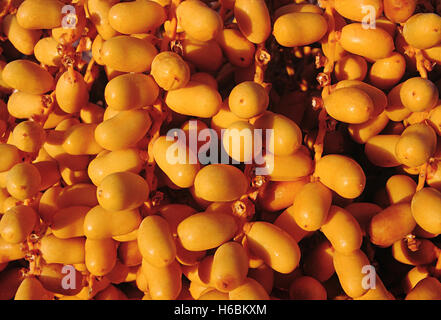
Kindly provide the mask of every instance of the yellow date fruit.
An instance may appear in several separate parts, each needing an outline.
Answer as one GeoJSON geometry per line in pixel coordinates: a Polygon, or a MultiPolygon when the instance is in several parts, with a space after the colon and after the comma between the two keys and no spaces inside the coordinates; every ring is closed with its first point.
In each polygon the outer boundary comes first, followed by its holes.
{"type": "Polygon", "coordinates": [[[18,59],[8,63],[4,68],[2,72],[2,80],[9,86],[20,91],[32,94],[43,94],[53,89],[55,85],[54,79],[50,73],[37,64],[28,60],[22,60],[18,59]]]}
{"type": "Polygon", "coordinates": [[[145,217],[139,227],[138,234],[138,246],[141,254],[148,263],[159,268],[168,266],[175,261],[176,255],[176,246],[169,226],[167,220],[157,215],[145,217]]]}
{"type": "Polygon", "coordinates": [[[318,41],[324,37],[328,29],[328,25],[325,18],[320,14],[305,12],[295,12],[291,13],[288,13],[281,16],[275,21],[273,33],[278,43],[285,47],[295,47],[308,45],[318,41]]]}
{"type": "Polygon", "coordinates": [[[37,222],[38,216],[35,210],[31,207],[26,206],[22,205],[18,205],[6,211],[3,215],[0,221],[0,234],[3,239],[9,243],[14,244],[23,243],[33,230],[37,222]]]}
{"type": "Polygon", "coordinates": [[[200,41],[208,41],[214,39],[223,27],[223,22],[218,13],[209,7],[204,2],[197,0],[190,1],[184,1],[176,8],[176,14],[179,24],[182,28],[190,37],[200,41]]]}
{"type": "Polygon", "coordinates": [[[326,155],[319,160],[316,164],[316,169],[314,175],[318,177],[323,184],[341,196],[347,199],[353,199],[359,196],[363,192],[366,182],[366,177],[362,168],[356,161],[346,156],[340,155],[326,155]]]}
{"type": "Polygon", "coordinates": [[[238,226],[234,217],[230,213],[211,212],[207,211],[191,215],[180,222],[177,228],[177,234],[184,248],[191,251],[201,251],[215,248],[233,238],[238,230],[238,226]]]}
{"type": "Polygon", "coordinates": [[[413,196],[411,200],[411,206],[412,214],[417,224],[424,230],[430,233],[437,234],[441,233],[441,215],[439,209],[441,205],[441,192],[431,187],[427,187],[422,189],[417,192],[413,196]]]}
{"type": "Polygon", "coordinates": [[[156,31],[156,29],[164,23],[166,19],[166,11],[162,6],[152,1],[144,0],[135,0],[137,1],[118,3],[111,7],[108,13],[108,22],[112,28],[121,33],[125,34],[148,33],[156,31]]]}
{"type": "Polygon", "coordinates": [[[263,43],[270,36],[271,30],[271,18],[268,9],[264,0],[236,0],[234,4],[234,15],[240,30],[245,37],[251,42],[257,44],[263,43]]]}
{"type": "Polygon", "coordinates": [[[316,231],[324,224],[327,218],[328,212],[331,206],[332,198],[332,192],[320,182],[315,182],[304,185],[294,199],[293,210],[295,222],[302,228],[307,231],[316,231]]]}
{"type": "Polygon", "coordinates": [[[381,211],[372,218],[368,228],[368,232],[371,242],[376,245],[382,247],[388,247],[398,240],[402,239],[407,235],[412,232],[416,225],[416,221],[413,217],[410,203],[397,203],[399,204],[394,204],[381,211]]]}
{"type": "Polygon", "coordinates": [[[362,230],[356,219],[346,210],[338,206],[332,205],[328,213],[328,217],[326,221],[320,229],[332,245],[335,251],[345,254],[348,254],[360,248],[362,241],[362,230]]]}
{"type": "Polygon", "coordinates": [[[158,97],[159,89],[152,76],[143,74],[133,73],[129,73],[118,76],[109,81],[106,86],[104,93],[106,102],[109,108],[120,111],[125,110],[135,109],[152,105],[158,97]]]}
{"type": "Polygon", "coordinates": [[[256,222],[252,222],[244,226],[244,230],[246,237],[246,245],[253,254],[262,259],[271,268],[278,272],[286,274],[291,272],[298,266],[300,259],[300,250],[297,243],[287,232],[276,226],[267,222],[258,221],[256,222]]]}
{"type": "Polygon", "coordinates": [[[129,172],[116,172],[118,173],[113,173],[104,178],[97,189],[97,196],[99,204],[105,209],[111,211],[131,210],[139,207],[144,202],[148,200],[149,194],[149,187],[145,179],[135,173],[129,172]]]}

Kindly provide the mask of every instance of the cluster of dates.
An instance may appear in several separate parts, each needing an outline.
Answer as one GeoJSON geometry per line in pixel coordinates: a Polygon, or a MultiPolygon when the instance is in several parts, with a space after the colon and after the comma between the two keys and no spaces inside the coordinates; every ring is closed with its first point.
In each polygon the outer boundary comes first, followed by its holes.
{"type": "Polygon", "coordinates": [[[352,299],[356,300],[441,299],[441,151],[438,138],[441,134],[441,21],[439,0],[320,0],[318,4],[300,0],[133,0],[0,0],[0,288],[0,299],[33,300],[120,300],[124,299],[185,300],[352,299]]]}

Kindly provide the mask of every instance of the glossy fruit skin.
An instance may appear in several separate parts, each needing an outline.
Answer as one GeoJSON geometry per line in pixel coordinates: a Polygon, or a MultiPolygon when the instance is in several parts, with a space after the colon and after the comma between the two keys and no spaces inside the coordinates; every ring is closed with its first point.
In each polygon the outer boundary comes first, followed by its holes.
{"type": "Polygon", "coordinates": [[[382,15],[383,9],[383,1],[379,0],[358,0],[354,1],[348,0],[338,0],[335,4],[335,9],[339,14],[345,18],[358,22],[362,22],[366,19],[366,15],[371,14],[371,6],[374,10],[373,14],[374,18],[378,18],[382,15]],[[366,7],[370,10],[366,10],[365,8],[366,7]]]}
{"type": "Polygon", "coordinates": [[[67,71],[61,75],[57,82],[56,89],[55,88],[57,102],[61,109],[67,113],[75,113],[80,111],[80,109],[88,103],[89,95],[86,82],[84,81],[83,77],[79,72],[75,71],[67,71]]]}
{"type": "Polygon", "coordinates": [[[204,42],[193,39],[186,39],[182,40],[183,58],[187,61],[193,64],[199,71],[206,72],[215,72],[221,67],[222,63],[223,55],[222,50],[219,44],[214,40],[204,42]]]}
{"type": "Polygon", "coordinates": [[[363,191],[365,186],[366,180],[365,174],[359,164],[352,159],[348,157],[340,155],[326,155],[316,163],[316,169],[314,175],[318,177],[323,184],[341,196],[348,199],[353,199],[359,196],[363,191]]]}
{"type": "Polygon", "coordinates": [[[379,28],[375,29],[364,29],[361,23],[352,23],[342,28],[340,43],[345,50],[351,53],[359,55],[371,60],[383,59],[389,56],[395,48],[393,40],[389,33],[384,30],[379,28]]]}
{"type": "Polygon", "coordinates": [[[404,82],[400,90],[400,97],[402,102],[404,106],[413,112],[420,112],[429,110],[435,106],[438,102],[439,98],[439,92],[434,83],[427,79],[419,77],[415,77],[407,80],[404,82]]]}
{"type": "Polygon", "coordinates": [[[114,0],[87,0],[87,7],[90,14],[90,19],[92,23],[93,23],[97,30],[99,35],[105,40],[107,40],[119,34],[110,24],[109,17],[109,12],[112,6],[117,4],[120,1],[114,0]]]}
{"type": "Polygon", "coordinates": [[[326,221],[320,229],[331,243],[335,250],[344,254],[348,254],[360,248],[362,241],[362,232],[360,226],[355,218],[346,210],[338,206],[332,205],[328,213],[328,217],[326,221]]]}
{"type": "Polygon", "coordinates": [[[42,254],[43,259],[48,263],[73,264],[80,263],[84,263],[85,255],[85,239],[83,238],[59,239],[53,235],[47,235],[42,238],[40,250],[42,254]]]}
{"type": "Polygon", "coordinates": [[[300,260],[300,250],[296,242],[287,232],[276,226],[267,222],[257,221],[245,226],[246,241],[246,245],[254,255],[263,259],[265,263],[275,271],[286,274],[292,272],[297,267],[300,260]]]}
{"type": "Polygon", "coordinates": [[[209,201],[226,202],[236,200],[248,190],[248,182],[242,171],[231,165],[221,164],[211,164],[201,169],[197,174],[194,182],[195,194],[205,200],[209,201]],[[226,188],[223,186],[229,186],[226,188]]]}
{"type": "Polygon", "coordinates": [[[312,277],[307,276],[303,276],[295,279],[291,284],[289,289],[290,299],[295,300],[327,300],[327,294],[326,290],[323,286],[319,281],[312,277]]]}
{"type": "Polygon", "coordinates": [[[24,258],[25,254],[25,249],[24,251],[21,245],[22,244],[12,244],[5,241],[1,236],[0,241],[0,263],[7,263],[11,261],[18,260],[24,258]]]}
{"type": "Polygon", "coordinates": [[[259,190],[258,202],[263,209],[267,211],[273,212],[288,208],[290,206],[293,204],[296,194],[300,191],[303,186],[309,182],[309,178],[304,178],[299,180],[294,181],[268,182],[263,188],[259,190]]]}
{"type": "Polygon", "coordinates": [[[165,99],[165,103],[174,111],[180,114],[205,118],[210,118],[216,114],[219,110],[221,105],[222,99],[218,91],[211,87],[211,86],[193,81],[189,81],[185,87],[167,92],[165,99]],[[200,98],[196,101],[192,98],[196,96],[200,98]]]}
{"type": "Polygon", "coordinates": [[[429,113],[428,122],[432,127],[435,131],[438,136],[441,135],[441,105],[439,102],[429,113]]]}
{"type": "Polygon", "coordinates": [[[423,50],[424,53],[426,57],[427,57],[431,60],[439,64],[440,63],[441,63],[440,53],[441,51],[441,45],[437,45],[437,46],[423,50]]]}
{"type": "Polygon", "coordinates": [[[233,290],[229,292],[229,299],[232,300],[269,300],[269,297],[263,286],[255,280],[251,278],[246,278],[245,282],[240,286],[233,290]]]}
{"type": "Polygon", "coordinates": [[[114,78],[107,83],[104,94],[106,102],[109,108],[120,111],[125,110],[135,109],[152,105],[158,96],[159,92],[159,88],[152,77],[153,76],[135,73],[121,75],[114,78]]]}
{"type": "Polygon", "coordinates": [[[420,227],[424,230],[431,233],[436,234],[441,233],[441,217],[438,209],[441,204],[441,192],[433,188],[427,187],[420,190],[413,196],[411,204],[412,214],[415,220],[420,227]]]}
{"type": "Polygon", "coordinates": [[[263,43],[270,36],[271,30],[271,21],[267,6],[263,0],[236,0],[234,6],[234,14],[241,33],[251,42],[257,44],[263,43]]]}
{"type": "Polygon", "coordinates": [[[2,158],[0,162],[0,172],[5,172],[9,170],[15,165],[21,162],[21,158],[19,149],[13,145],[7,144],[0,144],[0,153],[2,154],[2,158]]]}
{"type": "Polygon", "coordinates": [[[174,241],[176,248],[176,260],[183,266],[191,266],[199,264],[206,256],[206,252],[205,250],[199,251],[191,251],[184,248],[180,240],[174,236],[174,241]]]}
{"type": "Polygon", "coordinates": [[[6,211],[3,215],[0,221],[0,234],[3,239],[9,243],[14,244],[23,243],[33,230],[37,222],[38,216],[34,209],[30,207],[22,205],[19,205],[6,211]]]}
{"type": "Polygon", "coordinates": [[[149,292],[153,300],[172,300],[176,299],[179,295],[182,289],[182,271],[180,265],[176,261],[172,263],[166,267],[160,268],[154,267],[144,260],[143,259],[142,268],[142,272],[145,276],[147,280],[149,292]]]}
{"type": "Polygon", "coordinates": [[[369,84],[362,81],[356,80],[345,80],[338,82],[335,88],[337,89],[346,88],[354,88],[359,89],[363,91],[368,94],[374,104],[374,108],[372,116],[374,117],[380,115],[384,110],[387,106],[387,98],[385,93],[381,90],[369,84]]]}
{"type": "Polygon", "coordinates": [[[372,66],[369,72],[369,79],[371,84],[378,88],[383,89],[389,89],[396,85],[401,79],[404,75],[406,68],[406,62],[404,57],[400,53],[396,52],[389,57],[382,59],[376,61],[372,66]]]}
{"type": "Polygon", "coordinates": [[[131,172],[118,172],[109,175],[103,179],[97,189],[97,196],[99,204],[105,209],[111,211],[131,210],[139,207],[144,202],[148,200],[149,194],[149,187],[145,179],[138,175],[131,172]]]}
{"type": "Polygon", "coordinates": [[[185,143],[180,140],[176,141],[167,141],[168,137],[161,136],[154,142],[153,149],[153,156],[158,166],[174,184],[181,188],[188,188],[193,186],[197,174],[200,169],[200,165],[197,159],[197,156],[194,151],[189,148],[185,143]],[[169,152],[173,151],[176,150],[173,154],[174,159],[169,158],[169,152]],[[185,153],[185,156],[181,160],[180,153],[185,153]]]}
{"type": "Polygon", "coordinates": [[[407,43],[419,49],[427,49],[435,46],[441,43],[441,17],[434,13],[419,13],[414,15],[407,20],[404,25],[403,32],[404,37],[407,43]]]}
{"type": "Polygon", "coordinates": [[[406,295],[405,300],[439,300],[441,297],[441,284],[436,278],[432,277],[427,278],[423,279],[406,295]]]}
{"type": "Polygon", "coordinates": [[[341,59],[337,61],[334,72],[338,81],[345,80],[358,80],[363,81],[366,76],[367,72],[367,65],[366,60],[362,57],[354,55],[348,54],[341,59]]]}
{"type": "Polygon", "coordinates": [[[283,46],[288,47],[304,46],[318,41],[324,37],[327,31],[328,27],[326,20],[322,15],[314,13],[304,12],[294,12],[292,13],[288,13],[281,16],[275,21],[273,33],[278,43],[283,46]]]}
{"type": "Polygon", "coordinates": [[[307,3],[292,3],[279,7],[274,13],[274,19],[276,19],[281,16],[288,13],[297,12],[307,12],[321,14],[323,13],[323,10],[319,7],[315,5],[307,3]]]}
{"type": "Polygon", "coordinates": [[[102,151],[103,149],[98,143],[95,138],[95,133],[97,128],[97,124],[90,124],[80,123],[75,125],[74,125],[64,132],[64,140],[62,143],[62,147],[65,152],[70,155],[76,156],[89,155],[95,155],[102,151]]]}
{"type": "Polygon", "coordinates": [[[51,226],[54,234],[57,238],[63,239],[67,239],[71,238],[84,236],[84,231],[83,226],[85,217],[90,208],[85,206],[74,206],[59,210],[54,214],[51,226]]]}
{"type": "Polygon", "coordinates": [[[368,231],[370,239],[372,243],[381,247],[388,247],[398,240],[401,239],[411,232],[416,227],[416,223],[412,215],[411,207],[410,203],[398,203],[388,207],[373,217],[369,225],[368,231]]]}
{"type": "Polygon", "coordinates": [[[166,219],[168,223],[173,236],[176,237],[177,235],[177,228],[180,222],[181,222],[186,218],[197,212],[198,211],[188,205],[180,204],[167,204],[158,208],[158,212],[162,217],[166,219]]]}
{"type": "Polygon", "coordinates": [[[412,16],[416,8],[417,0],[384,0],[384,12],[386,17],[390,20],[396,23],[401,23],[405,22],[408,18],[412,16]]]}
{"type": "Polygon", "coordinates": [[[222,292],[229,292],[233,290],[243,283],[248,273],[248,257],[244,248],[236,242],[227,242],[216,249],[213,260],[212,271],[212,276],[214,279],[214,284],[217,289],[222,292]]]}
{"type": "Polygon", "coordinates": [[[111,27],[118,32],[125,34],[132,34],[153,32],[166,21],[166,12],[164,8],[152,1],[139,0],[128,3],[117,3],[110,8],[108,15],[108,21],[111,27]]]}
{"type": "Polygon", "coordinates": [[[79,293],[84,287],[82,283],[83,279],[82,275],[79,271],[75,270],[73,272],[68,269],[68,271],[72,276],[74,283],[69,283],[72,285],[67,288],[63,288],[63,279],[67,273],[63,273],[64,267],[62,264],[43,264],[41,267],[41,272],[37,278],[45,289],[51,292],[65,295],[69,296],[73,296],[79,293]]]}
{"type": "Polygon", "coordinates": [[[437,137],[435,132],[430,126],[423,123],[418,123],[409,126],[405,129],[396,145],[395,152],[397,159],[403,164],[410,167],[416,167],[425,163],[434,153],[436,149],[436,145],[437,137]]]}
{"type": "Polygon", "coordinates": [[[54,296],[53,294],[47,290],[42,286],[41,282],[34,277],[30,277],[24,279],[19,286],[15,295],[14,300],[53,300],[54,296]]]}
{"type": "Polygon", "coordinates": [[[400,138],[400,135],[377,135],[372,137],[366,142],[365,147],[365,153],[370,162],[377,166],[384,167],[395,167],[400,165],[400,162],[397,158],[395,152],[396,146],[400,138]]]}
{"type": "Polygon", "coordinates": [[[152,62],[157,53],[157,49],[149,42],[138,38],[127,36],[115,36],[104,42],[101,48],[101,57],[104,64],[109,67],[115,70],[125,72],[141,72],[150,71],[152,62]]]}
{"type": "Polygon", "coordinates": [[[152,123],[151,118],[147,110],[141,109],[122,111],[113,117],[97,125],[94,135],[97,142],[104,149],[112,151],[134,147],[145,135],[149,129],[152,123]],[[122,129],[115,132],[114,127],[119,127],[122,129]],[[130,126],[124,125],[128,123],[132,124],[130,126]]]}
{"type": "Polygon", "coordinates": [[[28,1],[22,2],[17,11],[17,20],[20,26],[27,29],[50,29],[55,28],[60,26],[62,21],[62,8],[64,5],[61,1],[43,0],[41,1],[37,0],[30,0],[28,1]]]}
{"type": "Polygon", "coordinates": [[[359,297],[354,299],[355,300],[397,300],[394,296],[385,286],[378,275],[376,277],[376,281],[375,288],[372,288],[368,290],[365,294],[359,297]]]}
{"type": "Polygon", "coordinates": [[[98,240],[86,239],[85,244],[85,263],[88,271],[92,274],[96,276],[103,276],[109,273],[114,267],[116,263],[117,249],[117,243],[112,239],[106,239],[98,240]]]}
{"type": "Polygon", "coordinates": [[[255,49],[255,45],[243,36],[243,35],[239,30],[233,29],[222,29],[219,33],[216,39],[230,63],[238,67],[244,68],[250,66],[254,61],[255,49]]]}
{"type": "Polygon", "coordinates": [[[46,133],[40,124],[36,122],[28,120],[29,121],[24,121],[16,125],[10,136],[9,142],[15,146],[22,151],[30,153],[37,153],[45,141],[46,139],[46,133]]]}
{"type": "Polygon", "coordinates": [[[166,220],[159,216],[155,215],[153,216],[149,216],[144,219],[139,227],[138,234],[138,245],[140,252],[145,260],[150,264],[158,268],[170,265],[176,259],[176,248],[174,240],[171,233],[170,228],[166,220]]]}
{"type": "Polygon", "coordinates": [[[260,135],[255,129],[253,125],[247,122],[243,121],[237,121],[229,126],[223,133],[222,138],[222,144],[223,148],[232,159],[239,162],[251,163],[254,157],[255,150],[255,145],[254,141],[260,139],[260,135]]]}
{"type": "Polygon", "coordinates": [[[47,71],[37,64],[28,60],[15,60],[8,63],[4,68],[2,72],[2,79],[11,87],[20,91],[32,94],[43,94],[53,89],[55,85],[52,75],[47,71]]]}
{"type": "Polygon", "coordinates": [[[334,264],[336,272],[343,289],[347,295],[353,298],[359,297],[366,293],[368,289],[365,289],[362,284],[363,284],[363,279],[365,276],[362,272],[363,267],[371,264],[365,254],[361,250],[357,250],[349,254],[344,254],[337,252],[334,253],[334,264]]]}
{"type": "Polygon", "coordinates": [[[88,166],[88,174],[91,180],[95,185],[99,185],[102,180],[108,175],[116,172],[120,172],[129,171],[134,173],[138,173],[142,170],[143,161],[141,158],[139,150],[135,148],[129,148],[127,149],[123,149],[110,152],[102,156],[97,157],[90,162],[88,166]]]}
{"type": "Polygon", "coordinates": [[[226,213],[210,212],[209,211],[195,214],[192,215],[180,222],[177,228],[177,234],[184,248],[191,251],[201,251],[215,248],[233,238],[238,229],[235,219],[232,215],[226,213]]]}
{"type": "Polygon", "coordinates": [[[234,87],[229,96],[228,100],[228,104],[232,112],[237,116],[244,119],[249,119],[254,117],[260,114],[266,110],[269,103],[269,99],[268,95],[265,90],[261,85],[251,81],[246,81],[241,83],[234,87]]]}
{"type": "Polygon", "coordinates": [[[32,55],[34,51],[34,47],[37,42],[41,36],[42,33],[41,30],[31,30],[21,27],[18,23],[16,15],[7,15],[3,21],[3,31],[6,36],[16,49],[25,55],[32,55]]]}
{"type": "Polygon", "coordinates": [[[151,74],[155,80],[158,85],[166,91],[173,90],[185,87],[190,79],[190,69],[187,63],[177,54],[173,52],[162,52],[156,55],[152,63],[152,67],[151,74]]]}
{"type": "Polygon", "coordinates": [[[142,256],[139,250],[137,239],[136,239],[132,241],[123,242],[119,245],[118,250],[118,259],[125,265],[129,267],[131,267],[140,266],[142,262],[142,256]]]}
{"type": "Polygon", "coordinates": [[[268,151],[277,156],[284,156],[291,155],[300,148],[302,139],[302,133],[298,125],[293,121],[282,115],[270,112],[267,112],[260,117],[255,121],[254,126],[259,129],[272,129],[273,131],[268,138],[270,141],[268,151]]]}
{"type": "Polygon", "coordinates": [[[406,274],[406,276],[402,281],[402,286],[403,290],[406,294],[410,292],[420,281],[430,276],[427,266],[417,266],[413,268],[406,274]]]}
{"type": "Polygon", "coordinates": [[[9,114],[16,118],[22,119],[26,119],[43,113],[45,108],[44,97],[43,95],[38,95],[30,94],[23,92],[17,91],[12,94],[9,98],[7,106],[9,114]]]}
{"type": "Polygon", "coordinates": [[[364,144],[371,138],[377,135],[386,128],[387,124],[389,123],[389,119],[385,111],[379,115],[361,124],[352,124],[348,126],[348,132],[352,139],[356,142],[360,144],[364,144]]]}
{"type": "Polygon", "coordinates": [[[390,204],[392,204],[411,201],[416,191],[417,185],[413,179],[406,175],[395,175],[390,177],[386,183],[386,191],[388,194],[390,204]]]}
{"type": "Polygon", "coordinates": [[[24,200],[30,198],[36,194],[39,190],[41,183],[41,178],[40,174],[38,170],[34,165],[27,163],[19,163],[9,170],[7,174],[7,183],[6,187],[9,193],[12,196],[19,200],[24,200]]]}
{"type": "Polygon", "coordinates": [[[328,212],[331,206],[332,198],[332,193],[329,189],[319,182],[314,183],[310,183],[304,186],[295,197],[293,206],[294,216],[297,224],[307,231],[316,231],[324,224],[327,218],[328,212]]]}
{"type": "Polygon", "coordinates": [[[198,0],[194,0],[189,2],[182,2],[177,8],[176,13],[179,24],[190,37],[200,41],[208,41],[214,39],[223,27],[223,21],[217,12],[210,8],[204,3],[198,0]]]}
{"type": "Polygon", "coordinates": [[[83,232],[86,237],[90,239],[102,239],[129,234],[138,228],[142,220],[138,210],[138,209],[118,211],[107,211],[98,205],[90,209],[84,217],[83,232]]]}
{"type": "Polygon", "coordinates": [[[88,103],[80,109],[80,118],[84,123],[91,124],[97,124],[103,121],[104,113],[104,109],[98,105],[93,103],[88,103]]]}
{"type": "Polygon", "coordinates": [[[337,120],[352,124],[360,124],[366,122],[372,117],[374,110],[374,105],[372,100],[369,95],[360,89],[354,88],[341,88],[332,92],[329,96],[324,99],[325,108],[329,115],[337,120]]]}

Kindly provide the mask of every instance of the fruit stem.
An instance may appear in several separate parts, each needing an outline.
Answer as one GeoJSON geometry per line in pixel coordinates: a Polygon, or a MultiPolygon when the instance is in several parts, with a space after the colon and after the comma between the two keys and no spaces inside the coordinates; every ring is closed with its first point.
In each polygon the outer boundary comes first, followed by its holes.
{"type": "Polygon", "coordinates": [[[426,181],[427,175],[427,170],[428,164],[426,161],[426,163],[421,166],[420,165],[420,170],[418,178],[418,184],[416,190],[417,191],[423,189],[426,181]]]}

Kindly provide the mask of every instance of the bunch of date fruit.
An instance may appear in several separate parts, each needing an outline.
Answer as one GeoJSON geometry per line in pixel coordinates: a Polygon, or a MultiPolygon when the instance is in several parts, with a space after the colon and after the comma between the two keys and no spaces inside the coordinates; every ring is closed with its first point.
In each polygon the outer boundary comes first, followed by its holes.
{"type": "Polygon", "coordinates": [[[0,0],[0,300],[441,300],[441,138],[441,1],[435,0],[0,0]]]}

